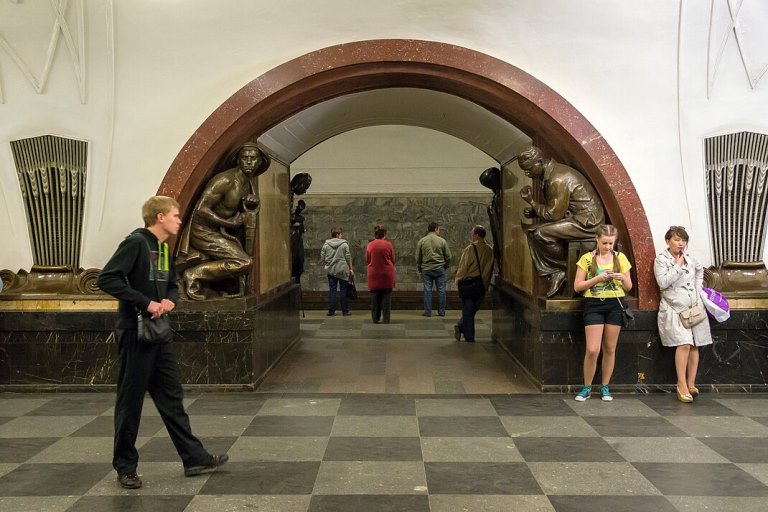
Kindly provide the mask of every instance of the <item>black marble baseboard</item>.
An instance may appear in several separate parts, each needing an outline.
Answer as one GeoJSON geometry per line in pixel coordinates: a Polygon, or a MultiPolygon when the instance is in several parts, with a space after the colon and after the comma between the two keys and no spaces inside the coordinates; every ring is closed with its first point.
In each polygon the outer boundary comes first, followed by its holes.
{"type": "MultiPolygon", "coordinates": [[[[555,311],[542,309],[533,300],[502,288],[494,288],[493,336],[526,370],[543,391],[570,392],[583,384],[582,368],[585,346],[582,311],[555,311]]],[[[768,390],[768,332],[765,328],[768,322],[768,310],[733,310],[729,320],[721,324],[710,319],[714,344],[701,348],[697,383],[714,392],[751,392],[768,390]]],[[[616,355],[616,363],[611,381],[613,390],[638,392],[667,391],[673,389],[676,379],[674,365],[674,348],[663,347],[657,332],[657,311],[635,311],[635,326],[622,329],[616,355]]],[[[600,382],[600,362],[593,382],[600,382]]]]}
{"type": "MultiPolygon", "coordinates": [[[[243,300],[241,306],[218,307],[213,303],[210,309],[185,308],[183,301],[171,316],[172,327],[175,332],[173,347],[177,357],[181,378],[185,386],[210,387],[218,389],[254,389],[286,351],[299,339],[298,286],[292,286],[261,304],[243,300]]],[[[117,353],[114,328],[117,313],[108,311],[30,312],[19,311],[0,311],[0,390],[25,389],[66,390],[83,390],[88,388],[111,389],[117,376],[117,353]]]]}

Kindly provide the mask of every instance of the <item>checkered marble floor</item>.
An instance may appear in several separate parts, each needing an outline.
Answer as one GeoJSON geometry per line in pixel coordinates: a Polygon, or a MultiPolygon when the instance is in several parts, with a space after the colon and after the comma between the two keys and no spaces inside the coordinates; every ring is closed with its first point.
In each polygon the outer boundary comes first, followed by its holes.
{"type": "Polygon", "coordinates": [[[289,352],[267,376],[258,388],[259,392],[407,393],[438,393],[461,394],[494,393],[532,393],[537,391],[522,369],[497,344],[491,343],[491,311],[480,311],[476,316],[476,343],[455,342],[453,328],[460,316],[460,312],[448,310],[445,317],[434,316],[427,318],[421,316],[421,311],[393,311],[390,324],[373,324],[368,311],[353,311],[351,316],[326,316],[324,311],[307,311],[301,322],[302,341],[289,352]]]}
{"type": "Polygon", "coordinates": [[[140,467],[144,487],[136,492],[118,488],[111,466],[113,394],[0,394],[0,511],[268,511],[272,512],[465,511],[764,511],[768,509],[768,401],[765,396],[704,394],[693,404],[679,404],[671,394],[617,395],[613,403],[593,399],[577,404],[571,396],[530,394],[323,394],[317,393],[191,393],[186,400],[194,431],[211,451],[229,451],[232,461],[214,474],[187,478],[152,403],[147,401],[139,435],[140,467]]]}

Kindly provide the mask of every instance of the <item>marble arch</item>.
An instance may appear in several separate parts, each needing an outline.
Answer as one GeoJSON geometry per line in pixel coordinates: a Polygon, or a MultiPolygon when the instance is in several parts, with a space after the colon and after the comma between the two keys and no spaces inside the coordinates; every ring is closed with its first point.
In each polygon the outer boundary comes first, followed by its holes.
{"type": "Polygon", "coordinates": [[[605,139],[578,110],[545,84],[513,65],[470,49],[433,41],[387,39],[352,42],[324,48],[293,59],[259,76],[231,96],[210,115],[188,140],[167,171],[158,193],[176,197],[184,208],[189,205],[222,156],[239,143],[260,134],[305,108],[332,98],[356,92],[392,87],[424,88],[456,95],[488,109],[530,135],[536,144],[551,152],[559,160],[582,170],[591,180],[604,202],[609,216],[620,232],[628,234],[626,251],[633,256],[638,278],[636,285],[639,309],[654,310],[658,303],[658,291],[652,274],[654,247],[649,225],[641,202],[626,170],[605,139]]]}

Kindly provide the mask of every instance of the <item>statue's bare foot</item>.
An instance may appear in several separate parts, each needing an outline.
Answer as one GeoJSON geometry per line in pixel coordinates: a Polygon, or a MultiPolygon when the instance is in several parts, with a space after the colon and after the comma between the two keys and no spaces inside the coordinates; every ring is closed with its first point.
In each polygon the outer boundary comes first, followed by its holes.
{"type": "Polygon", "coordinates": [[[549,275],[549,281],[550,285],[547,291],[546,295],[548,298],[554,296],[562,286],[566,279],[566,273],[563,271],[559,271],[549,275]]]}
{"type": "Polygon", "coordinates": [[[206,297],[200,293],[200,281],[194,278],[190,270],[186,270],[184,273],[184,280],[186,287],[186,291],[188,296],[191,300],[195,300],[200,301],[205,300],[206,297]]]}

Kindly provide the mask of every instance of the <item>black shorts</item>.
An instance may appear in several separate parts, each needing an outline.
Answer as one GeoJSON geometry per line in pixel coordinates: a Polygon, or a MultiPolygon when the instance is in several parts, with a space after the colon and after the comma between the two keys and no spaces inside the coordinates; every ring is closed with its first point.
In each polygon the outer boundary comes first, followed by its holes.
{"type": "Polygon", "coordinates": [[[585,298],[584,303],[583,317],[584,325],[595,325],[606,324],[622,326],[622,310],[618,300],[615,298],[607,298],[603,300],[596,298],[585,298]]]}

